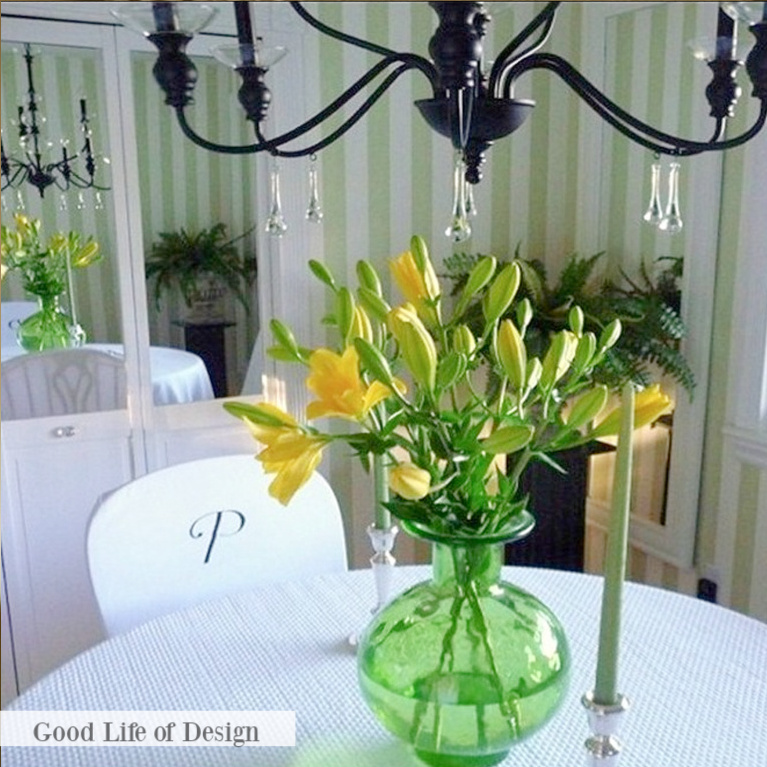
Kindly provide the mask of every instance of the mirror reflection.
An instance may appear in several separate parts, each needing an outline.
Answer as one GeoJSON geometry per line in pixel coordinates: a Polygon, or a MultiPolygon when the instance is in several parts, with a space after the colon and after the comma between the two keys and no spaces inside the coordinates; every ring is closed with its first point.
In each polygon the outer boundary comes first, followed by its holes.
{"type": "Polygon", "coordinates": [[[2,418],[9,419],[126,407],[118,269],[115,254],[115,215],[110,192],[109,153],[102,58],[99,51],[80,47],[2,43],[2,125],[4,170],[2,204],[4,278],[2,284],[2,355],[3,371],[2,418]],[[96,394],[94,386],[108,370],[120,380],[116,390],[102,382],[103,393],[96,394]],[[44,361],[32,358],[56,349],[71,352],[64,365],[55,362],[56,355],[44,361]],[[31,162],[51,177],[45,181],[22,166],[31,162]],[[69,172],[73,183],[66,183],[69,172]]]}
{"type": "MultiPolygon", "coordinates": [[[[132,52],[132,65],[145,259],[151,345],[187,350],[203,359],[216,397],[242,393],[258,330],[256,235],[257,194],[254,157],[222,155],[205,151],[182,139],[172,111],[167,107],[151,71],[157,56],[152,53],[132,52]]],[[[240,144],[248,142],[250,125],[241,120],[230,120],[232,103],[236,103],[237,82],[228,70],[209,57],[195,56],[200,85],[195,95],[195,123],[202,124],[223,143],[240,144]]]]}

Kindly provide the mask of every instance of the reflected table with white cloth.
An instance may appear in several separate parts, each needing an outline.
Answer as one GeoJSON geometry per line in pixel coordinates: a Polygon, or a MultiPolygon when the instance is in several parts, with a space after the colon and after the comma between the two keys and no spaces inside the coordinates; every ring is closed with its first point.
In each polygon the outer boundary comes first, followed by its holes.
{"type": "MultiPolygon", "coordinates": [[[[177,404],[213,399],[214,394],[209,374],[203,360],[195,354],[176,348],[151,346],[149,351],[154,404],[158,405],[177,404]]],[[[120,358],[124,357],[124,348],[122,344],[105,343],[87,343],[83,348],[101,351],[120,358]]],[[[2,346],[2,355],[0,361],[4,362],[26,353],[24,349],[15,344],[2,346]]]]}
{"type": "MultiPolygon", "coordinates": [[[[367,569],[263,588],[213,601],[159,618],[88,650],[34,685],[8,707],[15,710],[296,711],[296,747],[258,748],[211,745],[203,747],[3,747],[3,767],[242,767],[415,767],[421,764],[407,746],[385,732],[364,704],[358,688],[355,655],[346,638],[364,626],[376,597],[372,575],[367,569]]],[[[628,583],[625,590],[620,689],[633,703],[621,726],[624,749],[619,767],[763,767],[767,762],[767,625],[719,606],[656,588],[628,583]]],[[[602,583],[602,578],[573,572],[514,567],[504,569],[504,578],[534,593],[556,613],[566,629],[572,655],[572,678],[569,693],[553,720],[528,739],[512,747],[503,767],[577,767],[583,763],[588,726],[579,697],[593,687],[602,583]]],[[[430,576],[428,567],[396,567],[393,588],[400,590],[430,576]]]]}

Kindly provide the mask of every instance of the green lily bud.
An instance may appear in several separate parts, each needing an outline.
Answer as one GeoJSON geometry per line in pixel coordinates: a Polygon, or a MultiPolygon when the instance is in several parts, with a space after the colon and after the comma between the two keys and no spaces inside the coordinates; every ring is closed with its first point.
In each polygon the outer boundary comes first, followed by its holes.
{"type": "Polygon", "coordinates": [[[487,323],[492,323],[502,316],[513,300],[520,284],[520,269],[515,261],[503,268],[493,281],[485,296],[484,305],[484,313],[487,323]]]}
{"type": "Polygon", "coordinates": [[[501,322],[496,343],[496,351],[499,363],[512,386],[518,391],[522,390],[525,384],[525,377],[527,362],[527,354],[525,345],[518,331],[511,320],[507,319],[501,322]]]}
{"type": "Polygon", "coordinates": [[[336,320],[341,336],[345,344],[351,335],[354,320],[355,308],[355,302],[353,297],[348,288],[343,287],[338,290],[336,305],[336,320]]]}
{"type": "Polygon", "coordinates": [[[378,296],[382,296],[382,287],[380,279],[374,267],[368,262],[364,260],[357,261],[356,270],[360,286],[368,289],[378,296]]]}
{"type": "Polygon", "coordinates": [[[578,341],[578,343],[573,361],[573,369],[579,373],[587,368],[593,359],[596,348],[596,336],[591,332],[585,332],[578,341]]]}
{"type": "Polygon", "coordinates": [[[533,427],[526,425],[514,425],[499,428],[487,438],[481,441],[482,446],[484,451],[494,454],[504,454],[516,452],[527,445],[532,439],[534,432],[533,427]]]}
{"type": "Polygon", "coordinates": [[[258,405],[253,405],[242,402],[225,402],[223,405],[224,409],[232,415],[238,418],[245,418],[259,425],[273,427],[296,426],[295,421],[287,414],[282,412],[277,408],[271,405],[266,404],[258,405]]]}
{"type": "Polygon", "coordinates": [[[497,266],[497,259],[493,256],[484,256],[478,260],[470,272],[455,310],[456,317],[463,313],[472,298],[487,285],[495,273],[497,266]]]}
{"type": "Polygon", "coordinates": [[[584,314],[582,310],[579,306],[573,306],[570,310],[568,317],[568,323],[570,328],[575,335],[579,337],[582,336],[584,324],[584,314]]]}
{"type": "Polygon", "coordinates": [[[394,381],[392,371],[386,358],[381,351],[363,338],[357,337],[353,342],[363,367],[377,380],[386,385],[393,391],[397,391],[394,381]]]}
{"type": "Polygon", "coordinates": [[[607,402],[609,392],[606,386],[599,384],[582,395],[574,402],[566,420],[567,424],[573,429],[577,429],[588,423],[596,418],[604,408],[607,402]]]}
{"type": "Polygon", "coordinates": [[[309,261],[309,267],[313,274],[322,282],[332,289],[336,291],[336,284],[331,272],[327,267],[318,261],[313,259],[309,261]]]}
{"type": "Polygon", "coordinates": [[[612,347],[618,340],[622,332],[622,328],[620,320],[616,318],[604,328],[599,339],[599,347],[600,351],[604,351],[612,347]]]}
{"type": "Polygon", "coordinates": [[[372,317],[381,322],[385,323],[391,310],[390,305],[380,296],[370,289],[365,287],[360,287],[357,294],[359,302],[372,317]]]}
{"type": "Polygon", "coordinates": [[[277,319],[270,320],[270,327],[277,344],[292,354],[295,359],[299,358],[299,351],[297,342],[291,330],[285,325],[277,319]]]}
{"type": "Polygon", "coordinates": [[[451,351],[440,360],[437,368],[436,381],[441,388],[446,389],[454,384],[466,372],[467,366],[467,360],[464,354],[455,351],[451,351]]]}
{"type": "Polygon", "coordinates": [[[541,378],[543,368],[540,359],[535,357],[528,361],[526,372],[526,390],[528,392],[537,386],[541,378]]]}
{"type": "Polygon", "coordinates": [[[545,391],[551,389],[556,383],[568,370],[573,360],[578,340],[572,332],[564,330],[555,335],[544,358],[540,384],[545,391]]]}
{"type": "Polygon", "coordinates": [[[411,236],[410,249],[417,267],[419,271],[423,274],[430,261],[430,258],[427,244],[423,237],[417,235],[411,236]]]}
{"type": "Polygon", "coordinates": [[[470,359],[476,348],[477,343],[470,329],[467,325],[459,325],[453,332],[453,348],[456,352],[460,352],[470,359]]]}
{"type": "Polygon", "coordinates": [[[529,299],[526,297],[520,301],[517,307],[516,316],[520,334],[524,337],[527,328],[533,317],[533,310],[532,305],[529,299]]]}
{"type": "Polygon", "coordinates": [[[406,364],[417,383],[429,391],[433,391],[436,382],[437,356],[436,346],[433,339],[414,310],[403,307],[397,307],[389,314],[389,322],[392,332],[399,344],[406,364]]]}

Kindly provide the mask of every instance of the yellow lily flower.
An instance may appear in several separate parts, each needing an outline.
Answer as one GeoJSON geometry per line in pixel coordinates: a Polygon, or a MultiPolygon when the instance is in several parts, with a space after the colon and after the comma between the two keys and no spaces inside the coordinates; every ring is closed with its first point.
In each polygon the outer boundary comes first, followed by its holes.
{"type": "Polygon", "coordinates": [[[407,500],[418,500],[426,496],[430,489],[430,473],[410,462],[404,462],[390,469],[389,474],[389,486],[398,495],[407,500]]]}
{"type": "Polygon", "coordinates": [[[310,420],[325,416],[338,416],[362,422],[373,407],[392,394],[391,388],[378,381],[373,381],[368,387],[362,380],[359,373],[359,358],[356,349],[350,345],[340,356],[329,349],[321,348],[312,353],[309,362],[311,372],[306,381],[306,385],[318,398],[307,406],[307,416],[310,420]]]}
{"type": "Polygon", "coordinates": [[[276,477],[269,486],[269,494],[286,506],[294,495],[310,478],[322,459],[322,452],[327,440],[323,437],[307,434],[298,429],[287,427],[267,427],[275,430],[273,434],[274,438],[269,445],[258,454],[257,459],[261,462],[266,473],[275,473],[276,477]],[[281,435],[276,433],[282,429],[281,435]]]}
{"type": "Polygon", "coordinates": [[[423,273],[419,269],[411,251],[405,251],[397,257],[389,261],[391,274],[406,300],[414,306],[421,319],[431,325],[437,324],[439,317],[438,309],[434,304],[440,294],[440,287],[438,279],[431,263],[427,260],[423,273]]]}
{"type": "MultiPolygon", "coordinates": [[[[673,406],[670,397],[663,392],[658,384],[654,384],[638,392],[635,398],[634,428],[637,429],[654,422],[662,415],[672,412],[673,406]]],[[[617,435],[620,429],[622,408],[619,406],[610,412],[589,435],[592,438],[617,435]]]]}

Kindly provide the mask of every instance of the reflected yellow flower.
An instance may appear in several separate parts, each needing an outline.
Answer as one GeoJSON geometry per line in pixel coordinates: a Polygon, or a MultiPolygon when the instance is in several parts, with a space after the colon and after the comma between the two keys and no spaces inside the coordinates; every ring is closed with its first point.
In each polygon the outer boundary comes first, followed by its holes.
{"type": "MultiPolygon", "coordinates": [[[[655,421],[661,416],[672,412],[673,406],[670,397],[663,392],[658,384],[654,384],[637,393],[635,399],[634,422],[634,428],[638,429],[655,421]]],[[[618,406],[610,412],[589,435],[592,438],[617,435],[620,431],[622,407],[618,406]]]]}
{"type": "Polygon", "coordinates": [[[341,356],[326,348],[321,348],[312,353],[309,363],[311,372],[306,380],[306,385],[318,398],[307,406],[307,416],[310,420],[326,416],[336,416],[359,421],[364,420],[372,408],[392,394],[391,388],[378,381],[374,381],[368,386],[362,381],[359,371],[359,358],[355,347],[348,347],[341,356]]]}
{"type": "Polygon", "coordinates": [[[407,500],[418,500],[426,496],[430,489],[430,473],[409,462],[404,462],[390,469],[389,476],[389,486],[398,495],[407,500]]]}

